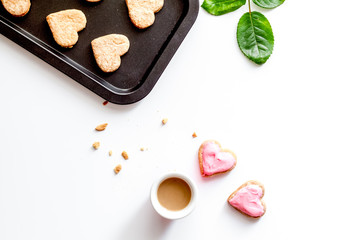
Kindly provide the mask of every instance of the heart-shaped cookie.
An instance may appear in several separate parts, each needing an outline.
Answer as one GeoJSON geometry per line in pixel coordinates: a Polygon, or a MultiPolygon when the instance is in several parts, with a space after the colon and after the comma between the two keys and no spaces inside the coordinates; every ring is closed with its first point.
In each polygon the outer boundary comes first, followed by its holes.
{"type": "Polygon", "coordinates": [[[82,30],[86,27],[87,22],[86,17],[82,11],[74,9],[65,10],[48,15],[46,18],[54,38],[57,43],[61,46],[67,48],[71,48],[77,43],[78,39],[78,32],[82,30]]]}
{"type": "Polygon", "coordinates": [[[264,195],[264,186],[260,183],[256,181],[248,181],[242,185],[231,194],[228,199],[228,203],[234,208],[247,216],[254,218],[258,218],[264,215],[266,211],[266,206],[262,199],[264,195]]]}
{"type": "Polygon", "coordinates": [[[223,173],[227,172],[231,170],[235,167],[237,162],[236,156],[231,150],[222,149],[220,144],[214,140],[210,140],[203,142],[199,149],[198,156],[200,168],[201,175],[205,177],[211,176],[215,174],[223,173]]]}
{"type": "Polygon", "coordinates": [[[150,26],[154,23],[155,19],[155,13],[161,10],[164,4],[164,0],[126,0],[127,8],[128,6],[129,16],[132,22],[137,28],[142,29],[146,28],[150,26]]]}
{"type": "Polygon", "coordinates": [[[16,17],[21,17],[25,15],[29,12],[31,4],[30,0],[1,0],[2,3],[5,9],[12,15],[16,17]]]}
{"type": "Polygon", "coordinates": [[[117,70],[120,66],[121,62],[121,56],[125,54],[128,50],[130,46],[130,42],[126,36],[119,34],[111,34],[94,39],[91,43],[95,59],[98,65],[102,71],[107,72],[113,72],[117,70]]]}

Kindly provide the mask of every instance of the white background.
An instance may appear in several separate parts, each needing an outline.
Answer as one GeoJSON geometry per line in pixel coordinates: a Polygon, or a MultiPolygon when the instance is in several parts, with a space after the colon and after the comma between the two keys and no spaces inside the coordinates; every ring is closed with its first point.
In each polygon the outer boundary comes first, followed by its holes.
{"type": "Polygon", "coordinates": [[[141,101],[130,106],[102,105],[103,100],[71,79],[1,35],[0,40],[0,129],[0,240],[58,240],[177,239],[359,239],[360,185],[359,163],[360,157],[360,94],[359,1],[303,1],[287,0],[280,8],[264,12],[272,25],[275,37],[274,53],[265,65],[258,66],[247,60],[238,49],[235,35],[238,20],[247,9],[245,6],[235,12],[219,17],[212,16],[200,8],[198,19],[151,93],[141,101]],[[192,176],[199,189],[199,200],[195,211],[186,218],[171,222],[161,218],[151,207],[149,193],[152,182],[161,174],[170,170],[180,171],[192,176]],[[205,139],[215,139],[238,155],[238,165],[231,173],[204,180],[200,175],[197,160],[197,149],[205,139]],[[229,194],[244,182],[251,179],[262,181],[266,190],[264,198],[268,211],[259,221],[248,219],[227,205],[226,200],[229,194]],[[104,122],[110,123],[105,132],[95,132],[93,127],[104,122]],[[101,147],[97,152],[90,147],[94,141],[101,141],[101,147]],[[117,176],[112,171],[119,162],[124,168],[117,176]],[[120,155],[125,149],[131,158],[126,162],[120,155]],[[168,125],[162,126],[161,121],[166,116],[169,120],[168,125]],[[194,131],[199,135],[195,140],[191,136],[194,131]],[[138,151],[141,146],[149,149],[144,152],[138,151]],[[113,157],[108,156],[109,149],[113,151],[113,157]]]}

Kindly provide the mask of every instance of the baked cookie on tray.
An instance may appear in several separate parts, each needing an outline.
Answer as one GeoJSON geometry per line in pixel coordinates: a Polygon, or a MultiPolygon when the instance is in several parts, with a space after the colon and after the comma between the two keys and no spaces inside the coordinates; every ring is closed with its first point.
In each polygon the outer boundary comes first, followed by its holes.
{"type": "Polygon", "coordinates": [[[5,9],[12,15],[16,17],[20,17],[24,16],[29,12],[31,4],[30,0],[1,0],[2,3],[5,9]]]}
{"type": "Polygon", "coordinates": [[[87,20],[85,15],[82,11],[74,9],[68,9],[70,10],[65,10],[50,14],[46,18],[51,31],[56,42],[61,46],[65,48],[72,48],[77,42],[79,37],[78,32],[82,30],[86,27],[87,20]]]}
{"type": "Polygon", "coordinates": [[[98,65],[102,71],[108,73],[116,71],[120,67],[121,61],[121,56],[128,52],[130,45],[128,38],[124,35],[120,34],[110,34],[105,36],[99,37],[93,40],[91,43],[95,59],[98,65]]]}
{"type": "Polygon", "coordinates": [[[132,22],[137,28],[142,29],[146,28],[150,26],[154,23],[155,19],[155,13],[159,12],[162,8],[164,4],[164,0],[126,0],[127,8],[128,6],[129,16],[132,22]]]}

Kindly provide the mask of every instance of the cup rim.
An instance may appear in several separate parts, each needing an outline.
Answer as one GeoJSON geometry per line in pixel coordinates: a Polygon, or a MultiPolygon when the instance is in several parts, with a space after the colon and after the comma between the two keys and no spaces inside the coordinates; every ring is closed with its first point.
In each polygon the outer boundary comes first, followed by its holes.
{"type": "Polygon", "coordinates": [[[162,175],[156,180],[154,182],[152,186],[150,196],[151,194],[151,202],[153,207],[158,214],[163,217],[171,220],[178,219],[182,218],[190,214],[194,209],[196,204],[197,194],[197,189],[195,184],[192,179],[185,174],[177,172],[169,172],[162,175]],[[157,192],[160,185],[163,181],[169,178],[173,178],[173,177],[182,179],[183,180],[189,185],[191,192],[191,199],[187,206],[185,208],[178,211],[173,211],[169,210],[162,206],[158,200],[157,196],[157,192]]]}

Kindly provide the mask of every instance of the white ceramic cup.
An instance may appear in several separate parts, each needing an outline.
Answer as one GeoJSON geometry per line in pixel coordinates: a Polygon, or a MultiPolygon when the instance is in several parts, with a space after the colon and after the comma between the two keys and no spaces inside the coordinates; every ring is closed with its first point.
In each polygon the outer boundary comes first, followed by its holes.
{"type": "Polygon", "coordinates": [[[171,220],[178,219],[182,218],[188,215],[194,210],[196,202],[197,196],[197,189],[195,183],[186,175],[181,173],[175,172],[170,172],[164,174],[156,180],[155,181],[152,186],[150,196],[152,205],[157,213],[163,217],[171,220]],[[172,211],[167,209],[161,205],[158,199],[157,194],[159,186],[164,180],[168,179],[169,178],[179,178],[183,180],[189,185],[191,192],[191,197],[190,201],[186,207],[185,208],[178,211],[172,211]]]}

